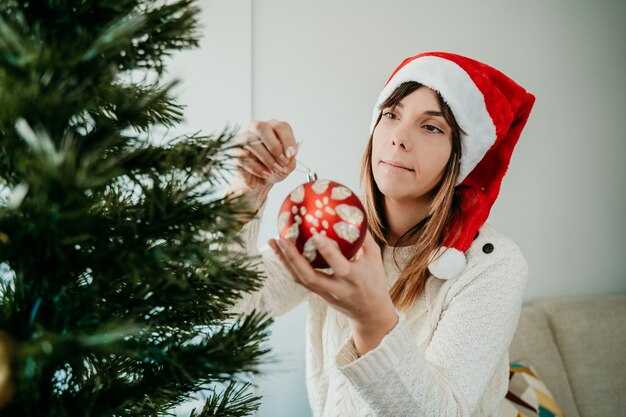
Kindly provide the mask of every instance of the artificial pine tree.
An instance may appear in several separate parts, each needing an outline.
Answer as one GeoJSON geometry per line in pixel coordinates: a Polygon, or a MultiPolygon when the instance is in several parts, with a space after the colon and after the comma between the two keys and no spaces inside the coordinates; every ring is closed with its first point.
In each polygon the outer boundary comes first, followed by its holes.
{"type": "Polygon", "coordinates": [[[239,318],[226,313],[242,294],[259,288],[262,279],[256,267],[259,260],[235,249],[240,242],[236,232],[251,215],[242,197],[223,197],[217,190],[232,162],[229,151],[235,148],[232,128],[212,136],[190,135],[157,142],[155,132],[179,124],[183,108],[176,104],[170,92],[172,85],[163,83],[164,61],[172,52],[197,46],[197,7],[194,0],[0,0],[0,416],[162,416],[203,389],[213,393],[195,416],[247,416],[259,406],[245,377],[258,371],[270,320],[258,313],[239,318]]]}

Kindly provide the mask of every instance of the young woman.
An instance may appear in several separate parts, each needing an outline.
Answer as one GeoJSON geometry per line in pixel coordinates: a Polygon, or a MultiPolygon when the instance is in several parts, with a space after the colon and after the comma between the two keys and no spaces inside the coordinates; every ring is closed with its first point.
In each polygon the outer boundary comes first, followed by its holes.
{"type": "MultiPolygon", "coordinates": [[[[517,245],[485,222],[497,195],[513,150],[534,103],[534,97],[497,69],[463,56],[432,51],[408,58],[395,69],[382,91],[374,108],[370,137],[362,160],[361,181],[369,228],[359,255],[347,260],[332,241],[318,233],[313,241],[331,268],[316,271],[288,239],[272,239],[260,250],[267,279],[262,290],[246,296],[234,310],[242,312],[256,308],[277,316],[307,300],[309,304],[306,360],[309,401],[314,416],[496,416],[508,387],[508,348],[517,324],[527,280],[527,264],[517,245]]],[[[269,189],[295,169],[296,139],[289,125],[283,121],[252,122],[240,139],[248,145],[242,147],[237,180],[228,191],[248,194],[259,214],[241,230],[249,252],[257,254],[258,225],[269,189]]]]}

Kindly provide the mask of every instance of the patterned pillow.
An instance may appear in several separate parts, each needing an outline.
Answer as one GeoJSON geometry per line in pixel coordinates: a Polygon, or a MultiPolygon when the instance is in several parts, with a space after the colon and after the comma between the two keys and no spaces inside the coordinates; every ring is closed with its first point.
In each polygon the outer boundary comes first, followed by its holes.
{"type": "Polygon", "coordinates": [[[552,395],[540,378],[534,368],[520,361],[518,362],[510,363],[509,386],[504,403],[501,409],[500,417],[552,417],[554,416],[563,417],[563,413],[556,403],[552,395]]]}

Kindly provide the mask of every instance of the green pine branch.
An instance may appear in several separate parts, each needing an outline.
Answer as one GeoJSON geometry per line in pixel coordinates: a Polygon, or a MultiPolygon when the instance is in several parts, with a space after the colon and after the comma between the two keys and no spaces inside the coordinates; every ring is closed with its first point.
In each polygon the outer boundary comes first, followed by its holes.
{"type": "Polygon", "coordinates": [[[250,384],[239,384],[232,382],[222,391],[213,390],[212,395],[206,401],[202,410],[198,413],[193,410],[188,417],[215,417],[219,416],[230,417],[241,417],[249,415],[253,412],[258,411],[258,404],[261,397],[254,396],[249,392],[250,384]]]}

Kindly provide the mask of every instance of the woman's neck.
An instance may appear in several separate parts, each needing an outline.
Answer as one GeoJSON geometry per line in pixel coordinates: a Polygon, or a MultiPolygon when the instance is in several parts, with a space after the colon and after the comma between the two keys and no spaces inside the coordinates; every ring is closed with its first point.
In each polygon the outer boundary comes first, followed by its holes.
{"type": "MultiPolygon", "coordinates": [[[[416,200],[396,200],[385,197],[384,203],[387,226],[389,232],[387,239],[391,246],[396,246],[400,237],[410,229],[424,219],[428,214],[428,210],[429,200],[424,199],[416,200]]],[[[408,242],[408,244],[413,244],[416,242],[408,242]]]]}

